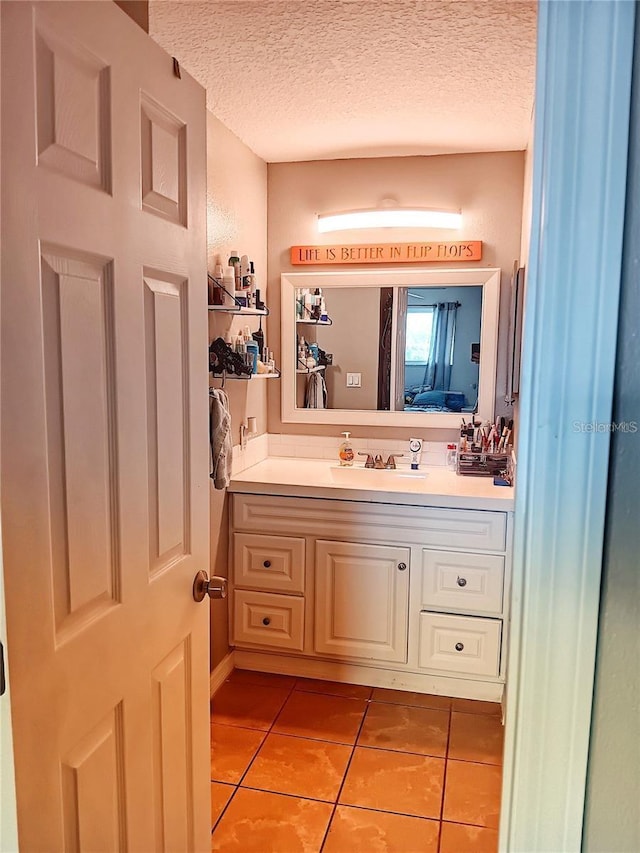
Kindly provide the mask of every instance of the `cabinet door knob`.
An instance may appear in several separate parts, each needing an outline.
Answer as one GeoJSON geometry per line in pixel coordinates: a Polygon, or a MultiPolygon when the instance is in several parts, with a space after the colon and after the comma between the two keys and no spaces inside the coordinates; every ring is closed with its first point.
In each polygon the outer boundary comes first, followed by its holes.
{"type": "Polygon", "coordinates": [[[464,648],[464,644],[460,642],[459,642],[455,644],[455,649],[458,651],[462,651],[464,648]]]}
{"type": "Polygon", "coordinates": [[[271,564],[271,562],[270,560],[266,560],[263,562],[263,566],[266,568],[270,568],[271,564]]]}
{"type": "Polygon", "coordinates": [[[398,569],[398,570],[402,571],[406,570],[407,566],[406,563],[402,562],[400,562],[397,567],[398,569]]]}
{"type": "Polygon", "coordinates": [[[267,626],[269,625],[271,621],[269,617],[264,617],[262,621],[263,625],[267,626]]]}
{"type": "Polygon", "coordinates": [[[457,585],[460,587],[465,587],[467,583],[467,580],[463,577],[458,577],[457,580],[457,585]]]}

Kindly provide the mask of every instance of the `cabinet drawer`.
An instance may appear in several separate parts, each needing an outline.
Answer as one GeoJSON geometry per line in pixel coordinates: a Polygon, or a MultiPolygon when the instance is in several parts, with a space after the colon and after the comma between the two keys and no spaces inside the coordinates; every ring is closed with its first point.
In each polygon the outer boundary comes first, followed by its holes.
{"type": "Polygon", "coordinates": [[[304,643],[304,598],[242,590],[236,590],[234,596],[234,643],[239,644],[248,643],[301,651],[304,643]]]}
{"type": "Polygon", "coordinates": [[[257,588],[269,591],[277,591],[289,593],[304,593],[304,573],[305,539],[260,534],[234,533],[233,537],[234,551],[234,581],[236,586],[257,588]]]}
{"type": "Polygon", "coordinates": [[[429,550],[424,549],[422,555],[421,609],[429,609],[433,607],[471,612],[488,613],[499,615],[502,611],[504,576],[504,557],[495,555],[429,550]]]}
{"type": "Polygon", "coordinates": [[[479,676],[498,676],[499,672],[502,620],[457,616],[424,612],[420,614],[419,666],[423,668],[479,676]]]}

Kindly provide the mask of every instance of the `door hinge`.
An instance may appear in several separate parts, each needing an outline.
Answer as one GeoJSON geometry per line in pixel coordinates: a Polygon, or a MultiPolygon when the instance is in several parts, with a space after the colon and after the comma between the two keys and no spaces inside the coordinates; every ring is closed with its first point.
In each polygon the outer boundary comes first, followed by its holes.
{"type": "Polygon", "coordinates": [[[4,695],[6,691],[5,666],[4,663],[4,646],[0,641],[0,696],[4,695]]]}

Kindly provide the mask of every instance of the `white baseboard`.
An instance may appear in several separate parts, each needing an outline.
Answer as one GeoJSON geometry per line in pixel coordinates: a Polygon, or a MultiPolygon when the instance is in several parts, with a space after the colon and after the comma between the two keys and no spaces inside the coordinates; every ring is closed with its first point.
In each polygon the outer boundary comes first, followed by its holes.
{"type": "Polygon", "coordinates": [[[365,685],[461,698],[500,702],[503,694],[503,683],[475,681],[460,678],[390,670],[364,665],[307,658],[299,658],[276,654],[241,650],[236,649],[234,655],[234,665],[238,668],[302,677],[306,677],[365,685]]]}
{"type": "Polygon", "coordinates": [[[230,675],[234,668],[235,651],[231,650],[218,664],[210,674],[210,696],[212,696],[230,675]]]}

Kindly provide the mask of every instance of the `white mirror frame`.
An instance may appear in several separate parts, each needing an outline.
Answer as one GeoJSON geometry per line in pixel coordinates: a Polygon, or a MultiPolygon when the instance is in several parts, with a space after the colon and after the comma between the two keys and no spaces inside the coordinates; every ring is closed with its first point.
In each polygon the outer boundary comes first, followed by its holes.
{"type": "Polygon", "coordinates": [[[296,327],[294,306],[296,288],[366,287],[483,286],[478,392],[478,416],[483,420],[494,420],[500,283],[501,270],[493,268],[440,269],[397,269],[287,273],[281,274],[281,346],[282,380],[281,385],[282,423],[362,425],[406,427],[450,428],[460,426],[460,413],[415,413],[398,411],[348,410],[342,409],[305,409],[296,407],[296,327]]]}

